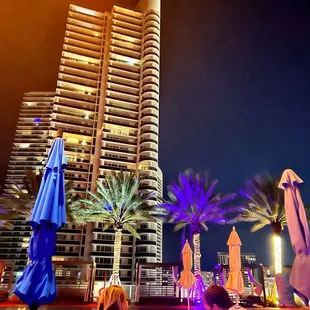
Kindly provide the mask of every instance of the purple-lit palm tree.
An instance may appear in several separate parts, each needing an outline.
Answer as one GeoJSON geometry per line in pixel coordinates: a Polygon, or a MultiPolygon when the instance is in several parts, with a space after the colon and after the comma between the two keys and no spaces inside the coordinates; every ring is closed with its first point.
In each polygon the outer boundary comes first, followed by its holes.
{"type": "MultiPolygon", "coordinates": [[[[163,203],[161,206],[167,214],[166,218],[167,222],[175,224],[174,232],[184,228],[188,225],[193,236],[194,260],[194,272],[197,277],[201,275],[200,250],[200,234],[201,230],[208,230],[206,223],[224,224],[230,221],[229,216],[232,213],[238,211],[238,208],[232,207],[224,207],[225,203],[235,198],[237,194],[230,194],[222,195],[219,193],[215,194],[214,191],[218,181],[208,182],[208,174],[196,174],[191,170],[187,170],[179,175],[179,182],[168,186],[168,194],[169,200],[163,203]]],[[[201,292],[195,283],[194,294],[194,299],[199,301],[201,292]]]]}

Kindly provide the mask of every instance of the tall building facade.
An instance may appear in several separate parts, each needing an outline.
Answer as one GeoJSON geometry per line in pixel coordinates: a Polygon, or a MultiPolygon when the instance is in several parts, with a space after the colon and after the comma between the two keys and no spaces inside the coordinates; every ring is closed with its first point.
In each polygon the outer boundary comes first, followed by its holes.
{"type": "MultiPolygon", "coordinates": [[[[243,266],[247,266],[251,265],[256,264],[256,255],[253,253],[241,253],[241,265],[243,266]]],[[[219,252],[217,253],[218,259],[218,264],[223,265],[229,265],[229,254],[226,252],[219,252]]]]}
{"type": "MultiPolygon", "coordinates": [[[[46,153],[52,113],[55,97],[55,93],[51,92],[30,92],[24,94],[22,102],[12,149],[5,181],[4,194],[13,194],[27,191],[24,187],[25,169],[39,172],[43,168],[46,157],[46,153]]],[[[28,257],[27,252],[28,244],[31,234],[31,228],[25,220],[17,220],[13,221],[13,229],[8,230],[4,230],[0,232],[0,259],[9,259],[15,261],[15,275],[18,275],[23,269],[27,262],[28,257]]]]}
{"type": "MultiPolygon", "coordinates": [[[[50,146],[59,128],[64,130],[65,150],[68,163],[65,179],[74,181],[75,192],[81,196],[86,196],[86,189],[95,190],[97,181],[103,181],[105,173],[113,170],[134,171],[139,172],[141,179],[141,189],[158,193],[148,203],[155,204],[162,193],[162,174],[158,164],[159,89],[160,43],[160,0],[141,0],[135,10],[114,6],[111,12],[98,12],[70,4],[55,96],[52,108],[46,150],[50,146]]],[[[97,262],[97,279],[102,280],[111,273],[114,236],[113,230],[102,232],[102,223],[98,222],[85,228],[69,224],[64,230],[59,232],[57,239],[58,258],[91,258],[97,262]]],[[[121,256],[121,280],[128,283],[133,281],[136,262],[159,262],[162,258],[162,224],[158,222],[144,223],[138,228],[142,240],[136,240],[129,234],[124,234],[121,256]]]]}
{"type": "Polygon", "coordinates": [[[38,171],[42,169],[46,156],[51,118],[55,97],[55,93],[51,92],[29,92],[24,94],[22,102],[15,135],[5,182],[4,192],[8,193],[12,193],[12,187],[22,187],[25,174],[25,169],[29,169],[38,171]]]}

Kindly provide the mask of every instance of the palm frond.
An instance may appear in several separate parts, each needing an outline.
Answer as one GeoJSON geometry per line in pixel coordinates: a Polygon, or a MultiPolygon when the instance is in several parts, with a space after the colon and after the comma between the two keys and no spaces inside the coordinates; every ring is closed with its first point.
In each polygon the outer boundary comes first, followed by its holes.
{"type": "Polygon", "coordinates": [[[126,229],[138,238],[138,234],[134,227],[139,223],[152,221],[157,215],[157,211],[154,205],[150,205],[147,201],[150,197],[150,193],[140,190],[140,181],[134,173],[116,172],[115,171],[106,174],[103,182],[98,181],[96,193],[88,192],[88,195],[86,199],[81,199],[72,205],[73,217],[79,222],[88,223],[86,222],[94,221],[103,222],[105,227],[113,226],[115,230],[126,229]]]}
{"type": "Polygon", "coordinates": [[[137,231],[136,231],[132,225],[128,224],[124,224],[124,229],[131,233],[134,237],[140,240],[141,238],[141,237],[137,231]]]}
{"type": "Polygon", "coordinates": [[[241,196],[244,198],[243,211],[236,219],[237,221],[248,222],[257,222],[250,231],[254,232],[268,225],[272,226],[272,229],[281,230],[287,224],[285,215],[284,198],[283,191],[278,189],[278,181],[271,178],[269,174],[257,176],[246,183],[246,188],[240,191],[241,196]]]}
{"type": "Polygon", "coordinates": [[[175,231],[175,232],[180,230],[186,226],[187,225],[189,224],[185,222],[180,222],[178,223],[174,226],[173,231],[175,231]]]}
{"type": "Polygon", "coordinates": [[[253,225],[251,229],[251,232],[255,232],[261,229],[267,225],[269,224],[267,223],[257,223],[253,225]]]}
{"type": "Polygon", "coordinates": [[[175,230],[181,229],[187,224],[198,229],[207,229],[206,223],[208,222],[220,224],[226,222],[230,218],[229,214],[233,214],[239,211],[239,207],[227,207],[226,203],[235,199],[236,194],[232,194],[222,195],[218,193],[214,194],[215,189],[218,181],[209,182],[209,177],[208,173],[201,174],[195,173],[189,169],[182,173],[179,174],[178,183],[175,182],[168,186],[168,200],[162,202],[159,206],[165,216],[166,222],[175,223],[175,230]]]}
{"type": "MultiPolygon", "coordinates": [[[[29,220],[32,213],[33,209],[40,187],[43,176],[43,171],[35,171],[28,169],[25,170],[25,175],[23,179],[24,184],[21,186],[16,185],[12,187],[12,193],[8,194],[4,194],[0,199],[0,207],[3,212],[0,211],[0,222],[7,227],[12,228],[12,224],[9,221],[16,219],[29,220]]],[[[71,211],[72,205],[77,203],[79,199],[79,196],[75,195],[72,181],[65,181],[65,196],[66,202],[67,220],[72,223],[73,219],[73,216],[71,211]]]]}

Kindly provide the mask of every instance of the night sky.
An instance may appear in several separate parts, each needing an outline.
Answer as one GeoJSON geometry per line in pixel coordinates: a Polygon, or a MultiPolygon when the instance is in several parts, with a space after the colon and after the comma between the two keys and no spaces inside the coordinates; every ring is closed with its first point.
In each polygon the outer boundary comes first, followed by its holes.
{"type": "MultiPolygon", "coordinates": [[[[246,180],[255,175],[267,171],[278,177],[285,168],[292,168],[306,181],[302,194],[305,202],[310,202],[310,170],[308,166],[310,155],[309,135],[310,131],[310,1],[264,0],[221,1],[197,0],[162,0],[160,130],[160,166],[164,174],[165,186],[178,177],[178,173],[189,167],[197,171],[208,170],[212,177],[220,180],[218,191],[231,192],[242,188],[246,180]]],[[[55,91],[68,6],[72,3],[100,11],[111,8],[111,0],[11,0],[1,3],[0,19],[1,27],[0,34],[1,38],[0,61],[1,90],[0,137],[2,148],[0,155],[0,174],[3,182],[12,143],[22,95],[26,91],[40,90],[55,91]]],[[[202,236],[203,269],[209,269],[216,261],[216,251],[226,251],[226,243],[231,227],[210,227],[210,231],[202,236]]],[[[236,227],[243,242],[243,252],[256,252],[259,262],[269,264],[269,229],[250,234],[248,224],[241,224],[236,227]]],[[[166,262],[179,260],[180,233],[172,233],[172,227],[165,227],[164,258],[166,262]]],[[[291,264],[293,256],[286,230],[285,264],[291,264]]],[[[138,2],[131,0],[115,1],[126,6],[138,2]]]]}

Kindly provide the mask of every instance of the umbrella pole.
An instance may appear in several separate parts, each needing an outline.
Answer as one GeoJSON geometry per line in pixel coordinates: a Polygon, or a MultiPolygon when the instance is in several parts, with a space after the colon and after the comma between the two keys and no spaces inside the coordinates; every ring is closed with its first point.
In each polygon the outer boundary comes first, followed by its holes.
{"type": "Polygon", "coordinates": [[[190,310],[190,302],[189,293],[189,289],[187,289],[187,298],[188,310],[190,310]]]}
{"type": "Polygon", "coordinates": [[[235,307],[238,308],[239,308],[239,294],[238,293],[235,295],[236,299],[236,303],[235,307]]]}

